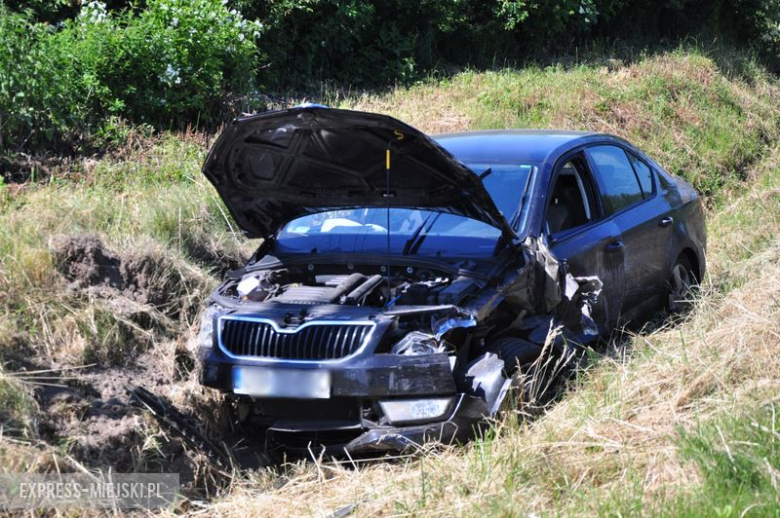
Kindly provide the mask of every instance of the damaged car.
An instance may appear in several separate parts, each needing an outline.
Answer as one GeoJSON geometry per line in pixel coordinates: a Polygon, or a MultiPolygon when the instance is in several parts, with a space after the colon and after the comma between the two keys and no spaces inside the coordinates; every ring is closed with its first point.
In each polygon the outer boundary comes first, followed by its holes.
{"type": "Polygon", "coordinates": [[[431,440],[446,443],[469,440],[483,423],[505,407],[510,389],[547,346],[553,356],[587,346],[626,322],[638,322],[662,308],[679,304],[705,272],[705,232],[702,206],[696,191],[625,140],[605,134],[557,131],[488,131],[431,136],[386,115],[310,106],[238,118],[226,127],[211,149],[203,169],[241,230],[263,242],[243,268],[229,272],[208,303],[198,337],[201,384],[226,392],[246,430],[264,435],[268,444],[293,452],[318,448],[351,454],[402,450],[431,440]]]}

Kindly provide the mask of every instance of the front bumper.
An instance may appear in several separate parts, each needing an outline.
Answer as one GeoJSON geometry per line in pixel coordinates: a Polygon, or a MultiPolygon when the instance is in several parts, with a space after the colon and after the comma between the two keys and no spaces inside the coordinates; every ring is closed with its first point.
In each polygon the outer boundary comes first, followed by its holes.
{"type": "Polygon", "coordinates": [[[388,354],[373,354],[352,358],[345,362],[334,363],[318,362],[264,362],[260,360],[254,361],[229,358],[217,350],[211,350],[202,357],[201,384],[225,392],[233,392],[233,369],[238,366],[248,368],[302,370],[328,370],[331,374],[331,397],[381,397],[455,395],[456,387],[449,358],[446,354],[436,354],[420,356],[403,356],[388,354]]]}
{"type": "Polygon", "coordinates": [[[488,407],[483,399],[465,393],[457,386],[448,354],[409,356],[377,354],[356,357],[337,365],[308,362],[270,364],[225,357],[219,350],[211,350],[202,357],[201,384],[233,394],[233,369],[237,367],[261,369],[327,369],[331,375],[331,397],[327,399],[297,399],[236,397],[252,408],[257,428],[265,429],[269,451],[278,448],[289,454],[323,451],[336,455],[346,453],[353,455],[413,449],[432,441],[447,444],[467,441],[475,436],[488,413],[488,407]],[[396,426],[382,415],[377,402],[390,400],[435,397],[451,397],[453,402],[446,413],[434,421],[396,426]]]}

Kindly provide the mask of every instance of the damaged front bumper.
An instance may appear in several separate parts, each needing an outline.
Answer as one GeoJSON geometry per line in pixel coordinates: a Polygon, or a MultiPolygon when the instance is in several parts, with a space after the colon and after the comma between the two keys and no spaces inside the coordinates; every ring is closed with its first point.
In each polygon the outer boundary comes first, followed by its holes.
{"type": "Polygon", "coordinates": [[[203,385],[234,394],[239,405],[245,405],[246,419],[252,422],[253,427],[264,429],[271,450],[276,445],[288,453],[318,451],[336,454],[346,451],[349,455],[415,449],[430,441],[448,444],[467,441],[475,436],[489,410],[488,405],[479,397],[465,393],[455,380],[452,358],[445,353],[415,356],[376,354],[356,357],[338,364],[312,362],[284,365],[232,359],[212,350],[202,358],[201,381],[203,385]],[[236,372],[285,372],[306,380],[306,373],[312,373],[318,377],[328,372],[328,393],[306,398],[240,395],[236,372]]]}
{"type": "Polygon", "coordinates": [[[456,394],[456,385],[453,377],[450,357],[446,354],[434,354],[415,356],[407,356],[388,354],[372,354],[351,358],[347,361],[335,363],[309,361],[305,362],[282,362],[266,363],[261,360],[253,361],[228,358],[216,351],[211,351],[202,358],[201,383],[206,386],[226,392],[234,392],[234,375],[237,369],[245,369],[294,372],[328,372],[330,379],[330,397],[335,398],[365,397],[370,398],[402,396],[401,397],[450,395],[456,394]]]}
{"type": "Polygon", "coordinates": [[[371,423],[330,430],[307,430],[307,426],[317,426],[317,423],[307,423],[299,428],[291,428],[287,425],[281,424],[270,427],[266,432],[266,442],[268,450],[272,452],[277,448],[292,456],[305,456],[313,453],[324,453],[328,455],[341,455],[345,453],[351,456],[416,451],[428,443],[447,445],[466,442],[474,438],[487,424],[484,417],[487,412],[487,407],[484,401],[478,397],[461,393],[454,396],[451,408],[446,414],[434,422],[410,425],[396,426],[371,423]]]}
{"type": "Polygon", "coordinates": [[[487,406],[481,398],[461,393],[456,396],[454,408],[445,420],[438,422],[411,426],[378,428],[369,430],[347,444],[344,448],[349,454],[357,454],[373,452],[402,451],[417,449],[428,442],[436,442],[444,445],[467,441],[475,436],[483,424],[484,417],[487,413],[487,406]]]}

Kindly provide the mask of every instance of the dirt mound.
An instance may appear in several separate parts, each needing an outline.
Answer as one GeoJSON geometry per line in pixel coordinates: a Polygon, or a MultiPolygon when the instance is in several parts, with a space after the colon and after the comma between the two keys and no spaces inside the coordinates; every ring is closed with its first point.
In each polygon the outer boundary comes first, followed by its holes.
{"type": "Polygon", "coordinates": [[[219,236],[215,236],[202,232],[198,232],[183,241],[184,248],[192,259],[206,269],[213,272],[216,277],[222,278],[226,272],[244,267],[248,259],[247,252],[234,242],[227,242],[219,236]]]}
{"type": "Polygon", "coordinates": [[[193,301],[180,301],[182,297],[194,292],[200,292],[204,279],[189,274],[175,264],[173,259],[162,250],[149,248],[121,256],[105,247],[100,237],[94,234],[81,234],[66,236],[54,236],[49,245],[55,265],[60,273],[69,281],[71,289],[88,291],[111,299],[119,295],[141,304],[148,304],[162,310],[170,316],[177,316],[182,309],[191,307],[193,301]]]}
{"type": "Polygon", "coordinates": [[[141,242],[126,251],[112,250],[95,233],[52,237],[48,243],[54,266],[67,282],[68,296],[64,297],[69,310],[54,319],[56,329],[51,338],[56,354],[48,355],[45,364],[35,366],[35,370],[57,372],[56,378],[34,390],[38,407],[38,436],[46,443],[64,448],[72,459],[90,468],[111,468],[118,472],[172,470],[182,474],[182,481],[197,484],[206,464],[196,449],[188,447],[131,403],[130,390],[138,386],[148,389],[198,417],[196,425],[207,429],[220,439],[229,429],[229,422],[215,416],[219,413],[218,400],[197,390],[196,359],[183,347],[214,279],[182,259],[176,252],[152,242],[141,242]]]}
{"type": "Polygon", "coordinates": [[[170,250],[151,243],[141,243],[128,252],[119,253],[107,247],[97,234],[82,234],[52,237],[49,246],[55,268],[68,282],[68,289],[74,296],[67,299],[70,311],[57,320],[57,332],[52,335],[57,353],[36,369],[61,373],[61,379],[36,388],[34,396],[40,408],[38,434],[48,444],[63,444],[71,456],[85,466],[109,466],[118,471],[132,471],[176,464],[181,473],[197,471],[197,467],[179,442],[166,440],[148,417],[131,405],[129,391],[139,385],[168,397],[178,395],[185,406],[191,398],[195,361],[180,347],[202,305],[201,297],[209,293],[209,277],[182,263],[170,250]]]}
{"type": "Polygon", "coordinates": [[[120,289],[125,282],[120,272],[121,261],[117,255],[105,249],[100,237],[94,234],[83,234],[72,236],[59,236],[52,239],[50,246],[55,262],[60,272],[71,282],[71,286],[75,288],[84,288],[90,286],[102,286],[120,289]]]}

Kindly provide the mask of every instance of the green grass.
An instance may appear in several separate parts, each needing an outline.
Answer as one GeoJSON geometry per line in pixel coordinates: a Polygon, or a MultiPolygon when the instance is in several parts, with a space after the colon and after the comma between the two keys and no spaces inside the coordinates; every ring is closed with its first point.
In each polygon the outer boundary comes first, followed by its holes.
{"type": "Polygon", "coordinates": [[[28,387],[24,387],[24,381],[0,369],[0,421],[2,425],[3,433],[12,436],[31,438],[37,407],[34,401],[29,394],[28,387]]]}
{"type": "Polygon", "coordinates": [[[683,458],[695,463],[703,479],[702,484],[694,494],[680,503],[679,514],[687,516],[741,516],[744,511],[753,516],[780,516],[780,426],[775,403],[751,410],[736,408],[728,409],[721,416],[696,425],[692,430],[680,429],[680,451],[683,458]]]}
{"type": "Polygon", "coordinates": [[[780,426],[774,403],[750,408],[723,408],[719,415],[703,421],[698,421],[688,428],[680,427],[674,439],[683,462],[694,468],[699,478],[698,483],[682,490],[672,487],[660,492],[651,502],[642,499],[642,484],[635,474],[630,475],[624,487],[600,499],[597,514],[605,516],[632,516],[643,515],[685,517],[711,516],[715,517],[780,516],[780,426]]]}
{"type": "Polygon", "coordinates": [[[775,138],[780,120],[778,83],[758,66],[742,64],[738,75],[728,65],[736,58],[721,52],[711,56],[694,48],[646,57],[630,64],[606,63],[597,65],[557,66],[480,73],[468,71],[441,82],[433,81],[375,97],[350,97],[334,100],[344,107],[387,110],[404,120],[434,133],[469,129],[546,128],[597,130],[625,137],[655,158],[671,172],[685,177],[701,192],[711,196],[740,185],[751,163],[760,158],[768,143],[775,138]]]}
{"type": "MultiPolygon", "coordinates": [[[[355,470],[334,466],[292,465],[281,476],[265,471],[249,474],[212,504],[214,513],[326,513],[359,501],[359,513],[516,515],[530,513],[627,515],[716,513],[736,515],[755,503],[756,514],[778,514],[772,503],[772,470],[761,471],[762,459],[779,469],[774,437],[751,423],[777,431],[776,424],[768,422],[765,399],[777,392],[776,321],[780,321],[778,274],[780,258],[780,83],[746,57],[715,55],[688,49],[639,58],[634,63],[604,62],[594,64],[486,72],[470,71],[377,95],[325,95],[328,104],[388,113],[430,132],[513,127],[587,129],[617,133],[638,145],[672,172],[684,175],[709,196],[710,273],[699,309],[677,327],[637,336],[629,348],[597,354],[560,402],[533,424],[505,424],[472,446],[355,470]],[[747,409],[729,417],[731,408],[747,409]]],[[[208,146],[202,136],[166,134],[152,138],[125,138],[126,146],[103,158],[79,160],[23,185],[0,185],[0,362],[12,366],[24,354],[41,363],[122,365],[144,352],[182,341],[189,333],[200,305],[216,282],[215,266],[237,261],[258,244],[243,239],[216,194],[199,171],[208,146]],[[122,258],[150,257],[162,286],[171,291],[171,303],[185,309],[176,314],[164,307],[118,315],[109,301],[68,288],[50,251],[52,236],[95,233],[122,258]]],[[[36,439],[35,405],[27,385],[9,377],[7,369],[0,381],[0,413],[15,435],[36,439]]],[[[138,449],[157,459],[156,439],[138,449]]]]}

